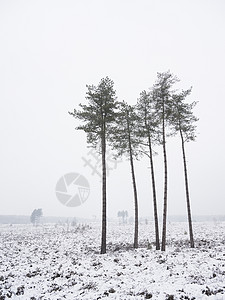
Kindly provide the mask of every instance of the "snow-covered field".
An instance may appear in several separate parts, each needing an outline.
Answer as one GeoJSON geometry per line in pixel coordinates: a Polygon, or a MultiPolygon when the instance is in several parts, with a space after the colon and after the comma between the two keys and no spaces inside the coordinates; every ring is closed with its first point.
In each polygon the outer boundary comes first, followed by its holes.
{"type": "Polygon", "coordinates": [[[107,254],[100,256],[99,251],[101,232],[99,223],[88,226],[70,227],[68,231],[65,226],[45,225],[41,227],[34,227],[30,225],[0,225],[0,300],[7,299],[28,299],[32,300],[45,299],[121,299],[214,299],[220,300],[225,299],[225,222],[215,223],[194,223],[196,249],[190,249],[188,244],[187,223],[168,223],[167,252],[156,251],[153,244],[154,240],[153,223],[143,224],[139,226],[139,239],[140,247],[136,250],[132,249],[133,235],[133,225],[120,225],[112,222],[108,225],[107,248],[107,254]]]}

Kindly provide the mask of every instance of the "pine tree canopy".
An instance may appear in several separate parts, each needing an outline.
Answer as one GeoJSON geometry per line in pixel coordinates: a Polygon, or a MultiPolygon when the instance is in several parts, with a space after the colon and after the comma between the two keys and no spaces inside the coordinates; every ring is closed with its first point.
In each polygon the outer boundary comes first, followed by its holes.
{"type": "Polygon", "coordinates": [[[115,126],[112,131],[110,140],[112,148],[117,151],[117,155],[120,156],[124,154],[129,154],[131,150],[133,156],[134,155],[137,158],[140,153],[139,151],[140,147],[140,138],[138,134],[138,119],[135,108],[134,106],[129,105],[124,101],[119,102],[118,109],[116,115],[116,121],[115,126]]]}
{"type": "Polygon", "coordinates": [[[190,95],[192,89],[191,88],[178,94],[174,94],[172,98],[173,100],[173,113],[172,120],[175,132],[177,132],[181,131],[184,137],[185,141],[194,141],[196,137],[196,126],[195,124],[198,120],[198,118],[193,115],[193,108],[196,106],[197,102],[187,103],[184,102],[187,96],[190,95]]]}
{"type": "Polygon", "coordinates": [[[114,82],[108,77],[103,78],[97,86],[91,85],[87,85],[86,98],[89,104],[79,104],[80,110],[73,109],[74,111],[68,113],[80,120],[85,124],[79,125],[76,129],[85,131],[87,134],[87,142],[96,148],[98,142],[100,142],[104,134],[107,138],[108,131],[111,127],[111,123],[115,120],[115,115],[114,111],[117,107],[116,94],[114,87],[114,82]]]}

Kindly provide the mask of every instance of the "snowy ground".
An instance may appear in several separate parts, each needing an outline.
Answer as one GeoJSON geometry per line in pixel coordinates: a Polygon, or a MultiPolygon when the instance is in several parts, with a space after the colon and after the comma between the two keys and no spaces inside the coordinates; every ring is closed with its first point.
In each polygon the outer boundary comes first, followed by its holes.
{"type": "Polygon", "coordinates": [[[68,232],[66,227],[61,226],[45,225],[41,227],[34,227],[30,225],[0,225],[0,300],[7,299],[28,299],[32,300],[57,299],[144,299],[210,299],[225,300],[225,222],[218,223],[194,223],[194,229],[196,244],[196,249],[190,249],[188,244],[187,223],[168,223],[167,252],[155,251],[153,243],[154,239],[153,224],[146,225],[142,224],[139,229],[139,238],[140,248],[136,250],[132,249],[133,233],[133,225],[108,224],[107,254],[103,255],[99,254],[100,237],[101,233],[99,225],[93,224],[84,228],[80,227],[71,227],[68,232]]]}

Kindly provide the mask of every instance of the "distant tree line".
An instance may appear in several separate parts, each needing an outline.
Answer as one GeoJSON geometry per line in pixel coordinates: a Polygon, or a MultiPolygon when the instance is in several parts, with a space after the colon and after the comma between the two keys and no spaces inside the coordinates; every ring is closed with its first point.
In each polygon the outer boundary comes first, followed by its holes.
{"type": "Polygon", "coordinates": [[[186,99],[191,93],[191,88],[187,90],[178,91],[174,89],[175,83],[179,81],[177,77],[168,71],[161,73],[157,73],[157,79],[151,88],[147,91],[142,91],[135,105],[130,105],[124,101],[118,101],[116,95],[114,88],[114,82],[108,77],[102,79],[97,86],[91,85],[87,85],[87,91],[86,96],[87,104],[79,104],[80,110],[74,109],[74,111],[68,113],[82,122],[76,129],[85,131],[87,135],[87,143],[96,148],[99,141],[102,164],[102,223],[101,254],[106,253],[106,235],[107,231],[106,214],[107,201],[106,194],[106,151],[108,146],[115,151],[117,157],[125,155],[128,157],[130,164],[132,185],[133,189],[135,213],[134,218],[134,248],[138,248],[138,194],[135,171],[135,166],[134,161],[144,154],[149,158],[151,172],[150,177],[152,189],[152,196],[154,213],[155,235],[156,250],[165,251],[166,245],[167,201],[168,179],[167,150],[166,144],[169,137],[178,134],[180,137],[184,171],[187,210],[190,240],[190,246],[194,248],[194,242],[188,181],[187,163],[186,158],[185,146],[187,142],[195,140],[196,136],[196,124],[197,119],[193,114],[193,109],[197,102],[187,103],[186,99]],[[162,145],[163,154],[164,172],[163,220],[161,244],[160,246],[159,228],[155,174],[154,167],[154,146],[162,145]]]}

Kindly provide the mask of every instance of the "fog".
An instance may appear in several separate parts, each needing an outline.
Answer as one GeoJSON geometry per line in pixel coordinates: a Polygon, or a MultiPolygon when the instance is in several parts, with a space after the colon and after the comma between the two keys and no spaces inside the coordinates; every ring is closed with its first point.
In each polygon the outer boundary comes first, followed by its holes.
{"type": "MultiPolygon", "coordinates": [[[[224,171],[225,167],[224,153],[225,147],[224,122],[225,97],[224,80],[225,61],[224,18],[225,4],[223,0],[211,1],[162,1],[145,0],[83,1],[22,1],[0,0],[0,125],[1,131],[0,168],[1,187],[0,191],[1,207],[1,214],[30,215],[34,208],[42,208],[44,215],[88,217],[101,216],[101,176],[93,173],[90,167],[85,165],[84,159],[95,159],[90,156],[85,134],[74,129],[79,124],[68,113],[80,103],[85,103],[86,84],[98,84],[101,78],[108,76],[114,81],[118,99],[134,104],[142,90],[147,89],[154,83],[157,73],[169,70],[180,78],[179,88],[194,87],[189,101],[199,101],[194,112],[199,119],[197,130],[197,140],[186,145],[192,210],[194,215],[216,215],[225,213],[224,171]],[[57,199],[55,191],[56,184],[61,177],[72,172],[81,174],[88,180],[90,188],[89,198],[81,205],[76,207],[66,207],[57,199]]],[[[112,166],[108,176],[107,187],[108,215],[116,218],[118,210],[127,210],[132,217],[133,212],[133,198],[129,163],[124,156],[121,162],[112,166]]],[[[167,142],[169,171],[168,202],[168,213],[186,215],[182,158],[180,141],[176,136],[167,142]]],[[[148,158],[144,157],[135,163],[140,211],[140,216],[152,216],[153,212],[148,158]]],[[[159,205],[159,214],[162,214],[163,190],[163,164],[161,147],[157,147],[155,159],[157,192],[159,205]]],[[[112,164],[110,154],[108,152],[108,164],[112,164]]]]}

